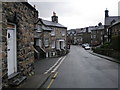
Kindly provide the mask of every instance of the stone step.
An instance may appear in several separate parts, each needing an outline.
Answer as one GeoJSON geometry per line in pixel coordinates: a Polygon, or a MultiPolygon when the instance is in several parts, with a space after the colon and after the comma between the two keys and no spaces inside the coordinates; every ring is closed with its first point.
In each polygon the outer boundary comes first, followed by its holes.
{"type": "Polygon", "coordinates": [[[8,78],[9,86],[17,86],[21,84],[26,78],[26,76],[24,76],[19,72],[18,72],[11,74],[8,78]]]}
{"type": "Polygon", "coordinates": [[[14,81],[13,79],[13,82],[10,82],[9,85],[12,86],[17,86],[21,84],[26,78],[26,76],[22,76],[18,78],[17,77],[14,81]]]}
{"type": "Polygon", "coordinates": [[[16,72],[8,76],[8,80],[9,80],[19,75],[20,73],[21,72],[16,72]]]}

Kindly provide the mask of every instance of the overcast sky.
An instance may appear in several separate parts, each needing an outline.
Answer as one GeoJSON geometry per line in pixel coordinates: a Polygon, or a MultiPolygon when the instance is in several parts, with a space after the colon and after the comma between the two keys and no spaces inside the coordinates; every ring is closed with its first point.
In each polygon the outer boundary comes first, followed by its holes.
{"type": "Polygon", "coordinates": [[[63,25],[67,27],[69,28],[67,29],[81,28],[89,26],[94,26],[98,24],[100,22],[102,22],[104,25],[104,14],[105,16],[104,12],[106,8],[109,10],[109,15],[112,16],[118,16],[118,4],[119,0],[28,0],[32,5],[36,5],[36,8],[39,12],[39,17],[40,17],[46,20],[51,20],[51,18],[53,11],[55,11],[58,17],[58,22],[63,25]]]}

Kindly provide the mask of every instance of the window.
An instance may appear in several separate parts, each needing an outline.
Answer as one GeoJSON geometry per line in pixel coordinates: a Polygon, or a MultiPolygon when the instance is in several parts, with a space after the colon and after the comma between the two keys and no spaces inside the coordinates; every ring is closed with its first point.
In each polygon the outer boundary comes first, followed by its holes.
{"type": "Polygon", "coordinates": [[[101,35],[101,40],[102,42],[103,38],[101,35]]]}
{"type": "Polygon", "coordinates": [[[60,49],[60,45],[59,41],[57,41],[56,48],[59,49],[60,49]]]}
{"type": "Polygon", "coordinates": [[[52,48],[55,48],[55,41],[52,41],[52,48]]]}
{"type": "Polygon", "coordinates": [[[94,38],[92,36],[91,34],[91,38],[94,38]]]}
{"type": "Polygon", "coordinates": [[[40,46],[41,48],[42,44],[41,39],[36,39],[36,46],[40,46]]]}
{"type": "Polygon", "coordinates": [[[65,36],[65,31],[63,29],[61,33],[62,33],[62,36],[65,36]]]}
{"type": "Polygon", "coordinates": [[[44,42],[45,47],[48,47],[49,45],[49,40],[47,39],[45,39],[44,42]]]}
{"type": "Polygon", "coordinates": [[[51,36],[55,36],[55,31],[53,31],[55,30],[51,31],[51,36]]]}
{"type": "Polygon", "coordinates": [[[41,29],[41,25],[39,23],[37,26],[37,32],[41,32],[42,30],[41,29]]]}

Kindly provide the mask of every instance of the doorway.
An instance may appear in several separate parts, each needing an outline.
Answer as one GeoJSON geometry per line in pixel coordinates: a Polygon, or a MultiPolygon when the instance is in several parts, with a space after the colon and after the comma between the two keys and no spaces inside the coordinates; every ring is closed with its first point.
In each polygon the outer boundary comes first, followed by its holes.
{"type": "Polygon", "coordinates": [[[16,52],[17,54],[16,49],[16,25],[14,24],[8,24],[7,27],[7,64],[8,72],[8,76],[16,72],[17,72],[17,59],[15,58],[17,58],[16,54],[17,56],[16,52]]]}

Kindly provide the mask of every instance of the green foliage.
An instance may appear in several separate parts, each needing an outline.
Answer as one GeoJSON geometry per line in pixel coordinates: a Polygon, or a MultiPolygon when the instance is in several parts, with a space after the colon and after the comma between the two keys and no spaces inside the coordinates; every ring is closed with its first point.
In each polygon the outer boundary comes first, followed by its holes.
{"type": "Polygon", "coordinates": [[[104,44],[99,48],[106,49],[111,49],[112,47],[111,43],[108,42],[104,44]]]}
{"type": "Polygon", "coordinates": [[[120,51],[120,36],[113,36],[112,39],[112,43],[111,41],[112,47],[113,49],[117,51],[120,51]]]}
{"type": "Polygon", "coordinates": [[[120,60],[120,36],[114,36],[113,38],[112,36],[112,41],[109,43],[104,43],[101,47],[95,48],[94,47],[93,52],[97,53],[108,56],[115,58],[120,60]]]}

